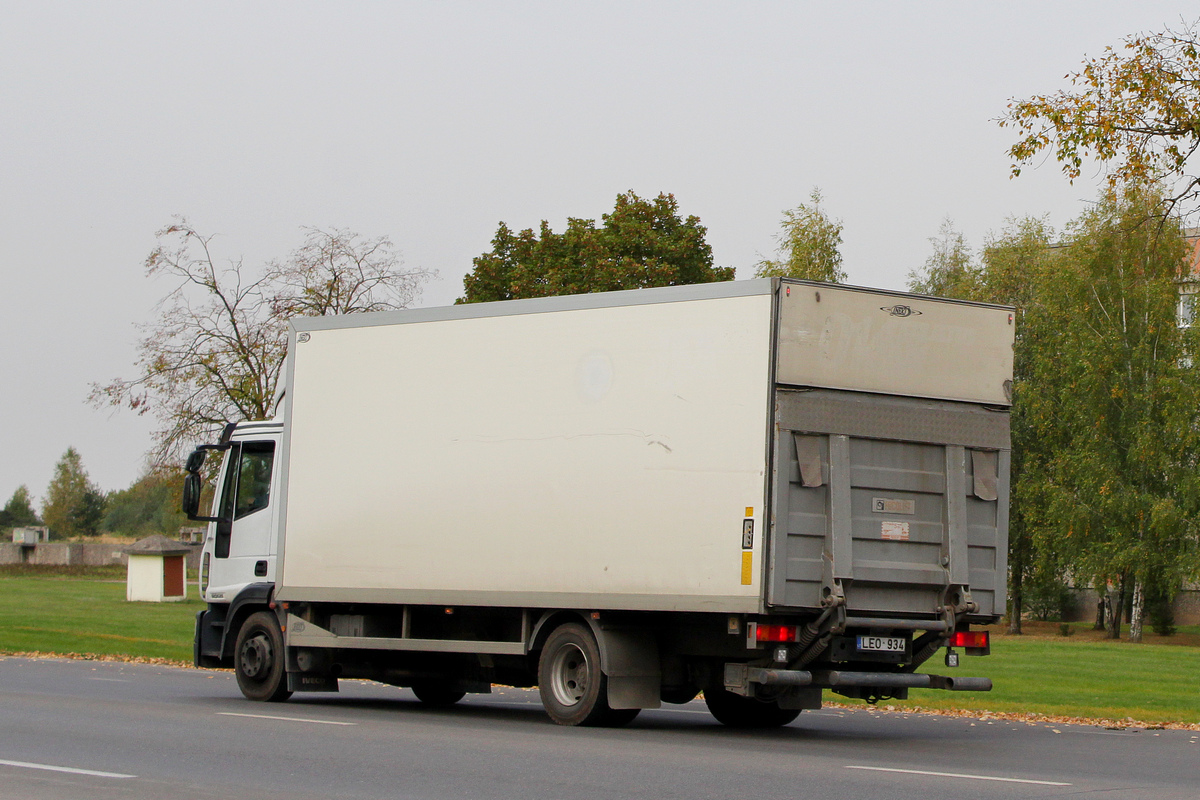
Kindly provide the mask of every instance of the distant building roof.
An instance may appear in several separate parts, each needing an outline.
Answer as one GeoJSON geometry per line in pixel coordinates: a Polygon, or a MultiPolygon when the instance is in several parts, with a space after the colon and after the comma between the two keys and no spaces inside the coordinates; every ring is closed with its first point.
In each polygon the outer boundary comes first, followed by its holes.
{"type": "Polygon", "coordinates": [[[183,555],[191,552],[192,548],[185,544],[171,539],[161,534],[157,534],[138,541],[122,551],[129,555],[183,555]]]}

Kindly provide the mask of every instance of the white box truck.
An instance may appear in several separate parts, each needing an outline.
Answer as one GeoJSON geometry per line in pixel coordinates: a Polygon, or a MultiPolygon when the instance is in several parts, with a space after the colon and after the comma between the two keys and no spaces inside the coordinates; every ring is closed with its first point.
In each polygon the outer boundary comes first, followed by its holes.
{"type": "Polygon", "coordinates": [[[219,443],[204,445],[189,458],[185,511],[207,523],[200,586],[207,606],[196,618],[196,665],[232,667],[247,698],[278,701],[297,691],[336,691],[339,678],[366,678],[410,688],[427,704],[448,704],[496,684],[538,688],[548,714],[560,724],[623,724],[644,708],[689,701],[700,692],[716,719],[731,726],[785,725],[803,709],[820,708],[823,690],[870,700],[905,697],[909,688],[990,690],[989,679],[925,675],[918,667],[941,650],[956,665],[958,652],[987,654],[989,636],[977,626],[998,621],[1005,604],[1013,316],[1011,308],[792,280],[760,280],[293,320],[281,420],[229,425],[219,443]],[[210,517],[197,515],[202,462],[213,450],[224,453],[210,517]]]}

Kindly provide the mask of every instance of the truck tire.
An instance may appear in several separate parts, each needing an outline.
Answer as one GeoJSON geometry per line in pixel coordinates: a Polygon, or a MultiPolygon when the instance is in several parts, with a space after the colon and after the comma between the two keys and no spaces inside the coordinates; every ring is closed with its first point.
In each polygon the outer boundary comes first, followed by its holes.
{"type": "Polygon", "coordinates": [[[568,623],[560,626],[551,633],[543,647],[539,661],[538,674],[539,693],[547,713],[555,723],[568,726],[600,726],[617,727],[628,723],[636,717],[640,709],[612,709],[607,702],[607,679],[600,668],[600,653],[598,645],[590,630],[582,624],[568,623]]]}
{"type": "Polygon", "coordinates": [[[456,690],[446,683],[439,681],[424,681],[413,685],[411,689],[421,703],[431,707],[446,707],[456,704],[465,696],[465,692],[456,690]]]}
{"type": "Polygon", "coordinates": [[[728,691],[721,687],[705,688],[704,695],[705,702],[710,712],[719,722],[728,727],[739,728],[768,728],[784,726],[794,720],[800,715],[800,710],[783,709],[775,702],[763,701],[750,697],[744,697],[728,691]]]}
{"type": "Polygon", "coordinates": [[[286,700],[292,693],[287,687],[284,665],[284,649],[282,633],[276,615],[261,610],[249,616],[242,625],[237,636],[234,653],[234,665],[238,686],[246,698],[257,701],[278,702],[286,700]]]}

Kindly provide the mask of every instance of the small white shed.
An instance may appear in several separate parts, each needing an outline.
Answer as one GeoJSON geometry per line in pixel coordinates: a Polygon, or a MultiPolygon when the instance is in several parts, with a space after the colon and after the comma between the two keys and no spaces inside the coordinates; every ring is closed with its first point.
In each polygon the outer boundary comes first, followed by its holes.
{"type": "Polygon", "coordinates": [[[127,601],[166,602],[184,600],[186,596],[186,556],[191,550],[181,542],[173,541],[162,535],[155,535],[139,541],[124,550],[128,557],[127,586],[127,601]]]}

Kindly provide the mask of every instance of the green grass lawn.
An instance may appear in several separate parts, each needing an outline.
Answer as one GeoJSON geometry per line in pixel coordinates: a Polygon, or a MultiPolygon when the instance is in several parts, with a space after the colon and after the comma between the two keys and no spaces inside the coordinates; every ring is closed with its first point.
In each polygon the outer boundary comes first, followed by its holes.
{"type": "Polygon", "coordinates": [[[1139,721],[1200,723],[1200,647],[1159,644],[1132,644],[1122,641],[1076,641],[1072,638],[993,636],[991,656],[982,657],[961,656],[958,669],[946,669],[939,653],[919,671],[938,674],[991,677],[994,690],[984,693],[911,690],[909,701],[885,701],[898,707],[920,706],[925,708],[985,710],[1121,720],[1129,716],[1139,721]]]}
{"type": "MultiPolygon", "coordinates": [[[[1200,723],[1200,628],[1184,628],[1174,637],[1147,636],[1153,643],[1139,644],[1101,639],[1084,625],[1075,626],[1078,636],[1054,636],[1058,624],[1027,624],[1028,635],[1017,637],[993,631],[991,656],[975,658],[962,655],[958,669],[945,669],[940,652],[920,671],[990,677],[994,683],[993,692],[976,694],[912,689],[909,701],[885,701],[899,708],[914,707],[1042,714],[1095,719],[1133,719],[1145,722],[1200,723]]],[[[69,653],[160,658],[191,663],[194,614],[202,607],[193,584],[188,586],[192,599],[177,603],[127,603],[123,568],[104,569],[0,567],[0,652],[69,653]]],[[[827,691],[826,700],[843,699],[827,691]]]]}
{"type": "Polygon", "coordinates": [[[146,657],[191,662],[194,616],[203,607],[194,585],[189,585],[190,600],[169,603],[127,602],[124,569],[96,571],[6,568],[0,568],[0,652],[68,653],[146,657]]]}

